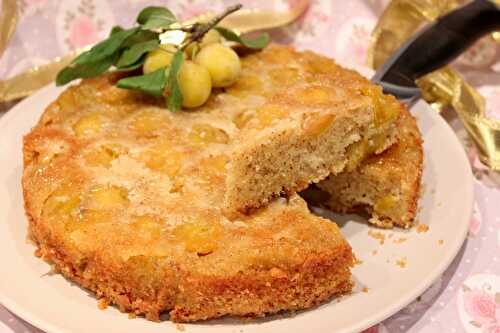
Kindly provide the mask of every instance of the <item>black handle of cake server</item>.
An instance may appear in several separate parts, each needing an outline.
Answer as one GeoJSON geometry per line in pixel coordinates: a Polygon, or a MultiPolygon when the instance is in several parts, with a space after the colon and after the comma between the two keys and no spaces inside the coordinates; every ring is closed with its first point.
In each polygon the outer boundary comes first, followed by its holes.
{"type": "Polygon", "coordinates": [[[486,34],[500,29],[500,6],[493,1],[487,0],[475,0],[468,4],[450,12],[425,28],[402,46],[389,60],[385,62],[372,79],[375,82],[386,82],[396,85],[411,87],[415,86],[414,81],[420,77],[437,69],[447,64],[457,57],[478,39],[486,34]]]}

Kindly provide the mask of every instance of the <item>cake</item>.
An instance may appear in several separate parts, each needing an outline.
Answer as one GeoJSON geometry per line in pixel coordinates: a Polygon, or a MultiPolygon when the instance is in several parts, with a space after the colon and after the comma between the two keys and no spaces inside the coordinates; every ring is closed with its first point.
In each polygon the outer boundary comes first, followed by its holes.
{"type": "Polygon", "coordinates": [[[384,95],[380,87],[373,84],[356,72],[342,68],[329,59],[308,51],[300,53],[289,47],[272,45],[261,52],[242,58],[242,75],[236,84],[214,99],[212,106],[218,103],[230,105],[230,110],[218,107],[224,113],[220,117],[229,117],[232,123],[228,128],[234,125],[238,129],[234,136],[234,145],[230,153],[224,203],[228,215],[237,212],[247,212],[253,208],[263,206],[273,198],[283,194],[287,195],[303,190],[310,184],[342,171],[348,165],[356,165],[359,161],[357,157],[349,154],[349,147],[363,140],[367,141],[375,154],[383,151],[395,141],[395,122],[402,107],[393,96],[384,95]]]}
{"type": "MultiPolygon", "coordinates": [[[[422,138],[414,117],[405,109],[397,120],[398,141],[386,151],[378,155],[370,156],[357,166],[352,169],[328,178],[307,190],[303,194],[311,203],[324,206],[336,212],[342,213],[351,212],[365,212],[370,215],[369,222],[380,227],[389,228],[396,226],[404,228],[408,228],[413,225],[417,209],[423,163],[422,138]]],[[[361,143],[358,150],[365,151],[366,143],[361,143]]]]}
{"type": "Polygon", "coordinates": [[[24,170],[22,184],[31,238],[39,248],[38,253],[67,278],[94,292],[103,303],[116,304],[120,310],[158,321],[162,313],[168,313],[173,321],[182,322],[209,319],[226,315],[260,316],[285,310],[305,309],[351,290],[352,250],[334,223],[310,213],[304,200],[293,192],[353,163],[355,156],[345,150],[356,142],[370,138],[372,151],[382,150],[394,140],[394,111],[392,98],[383,96],[380,90],[353,72],[342,69],[329,60],[309,52],[300,53],[285,47],[273,46],[263,51],[243,58],[243,75],[235,86],[214,93],[206,105],[193,112],[168,112],[162,103],[138,92],[119,89],[114,84],[121,74],[112,73],[86,80],[67,89],[44,112],[39,122],[24,139],[24,170]],[[290,193],[286,198],[270,199],[282,192],[290,193]],[[233,213],[254,206],[249,214],[233,213]]]}

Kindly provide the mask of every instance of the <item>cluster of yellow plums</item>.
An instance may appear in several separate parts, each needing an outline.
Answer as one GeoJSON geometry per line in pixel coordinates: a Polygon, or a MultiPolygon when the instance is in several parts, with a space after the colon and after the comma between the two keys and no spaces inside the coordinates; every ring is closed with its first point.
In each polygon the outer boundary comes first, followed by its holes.
{"type": "MultiPolygon", "coordinates": [[[[192,43],[185,49],[185,61],[183,62],[178,74],[178,79],[179,85],[183,98],[183,107],[190,108],[194,108],[202,105],[207,101],[211,93],[212,87],[221,88],[232,85],[239,77],[241,70],[241,65],[239,57],[233,49],[222,44],[223,38],[216,30],[210,30],[205,34],[200,42],[192,43]]],[[[175,52],[177,51],[177,46],[170,44],[165,44],[147,54],[143,67],[144,74],[150,73],[167,66],[171,63],[175,52]]]]}

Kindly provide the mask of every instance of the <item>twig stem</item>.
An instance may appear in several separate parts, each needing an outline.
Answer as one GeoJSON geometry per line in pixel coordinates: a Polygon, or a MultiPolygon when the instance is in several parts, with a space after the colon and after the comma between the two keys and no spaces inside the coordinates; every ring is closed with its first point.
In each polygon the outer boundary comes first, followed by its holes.
{"type": "Polygon", "coordinates": [[[238,4],[229,7],[222,13],[216,16],[206,23],[196,23],[192,26],[186,29],[191,33],[188,42],[184,44],[180,49],[183,50],[190,44],[194,42],[200,41],[206,33],[217,25],[221,21],[226,17],[231,14],[237,11],[243,7],[242,4],[238,4]]]}

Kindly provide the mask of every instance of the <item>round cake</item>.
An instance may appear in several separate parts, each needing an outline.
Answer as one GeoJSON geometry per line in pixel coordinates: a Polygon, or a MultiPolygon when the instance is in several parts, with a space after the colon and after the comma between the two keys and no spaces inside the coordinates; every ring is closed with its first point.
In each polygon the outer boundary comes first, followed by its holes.
{"type": "MultiPolygon", "coordinates": [[[[24,171],[22,183],[31,237],[39,248],[38,253],[67,278],[92,291],[105,303],[115,304],[123,311],[143,315],[152,320],[159,320],[161,313],[168,313],[173,321],[195,321],[228,315],[259,316],[284,310],[305,309],[351,289],[352,250],[333,222],[310,214],[305,202],[296,194],[274,200],[270,204],[247,215],[228,216],[223,209],[227,171],[230,167],[232,146],[245,133],[246,141],[252,142],[254,133],[266,130],[287,116],[282,110],[293,109],[293,97],[298,91],[309,92],[309,102],[319,112],[327,107],[317,107],[314,100],[338,94],[343,89],[370,84],[356,73],[342,69],[332,61],[309,52],[300,53],[283,46],[271,46],[263,51],[242,58],[242,76],[234,86],[214,92],[206,104],[194,112],[168,112],[162,102],[137,92],[120,89],[114,85],[121,75],[113,73],[86,80],[67,89],[46,109],[39,122],[24,139],[24,171]]],[[[309,135],[327,135],[330,122],[317,125],[309,135]]],[[[366,100],[366,96],[359,93],[359,100],[366,100]]]]}

